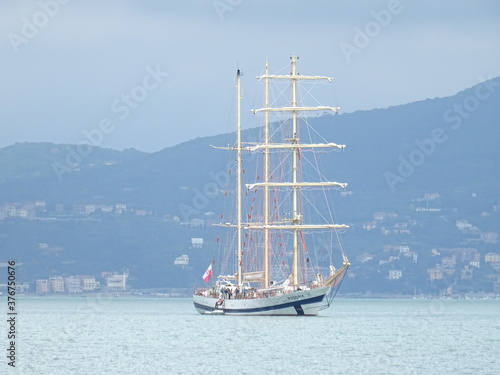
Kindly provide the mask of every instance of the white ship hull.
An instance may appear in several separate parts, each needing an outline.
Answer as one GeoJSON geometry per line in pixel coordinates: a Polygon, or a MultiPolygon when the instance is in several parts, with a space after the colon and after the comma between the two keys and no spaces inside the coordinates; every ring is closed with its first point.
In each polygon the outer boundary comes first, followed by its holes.
{"type": "Polygon", "coordinates": [[[325,305],[322,302],[325,296],[330,290],[331,286],[324,286],[313,289],[298,291],[273,297],[249,299],[225,299],[221,306],[216,307],[217,298],[212,298],[199,295],[194,295],[193,300],[196,310],[201,314],[248,315],[270,315],[281,316],[285,315],[292,316],[316,316],[321,307],[325,305]]]}

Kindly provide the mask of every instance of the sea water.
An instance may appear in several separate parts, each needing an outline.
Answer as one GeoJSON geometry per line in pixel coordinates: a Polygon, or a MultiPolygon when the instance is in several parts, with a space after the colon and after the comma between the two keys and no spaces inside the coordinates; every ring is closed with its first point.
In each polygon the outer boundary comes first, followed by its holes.
{"type": "Polygon", "coordinates": [[[49,375],[128,374],[329,374],[500,374],[500,300],[361,300],[337,298],[329,309],[322,311],[318,317],[201,316],[195,311],[190,299],[177,299],[78,297],[55,298],[18,296],[17,305],[16,368],[7,365],[7,310],[3,313],[2,338],[1,374],[49,375]]]}

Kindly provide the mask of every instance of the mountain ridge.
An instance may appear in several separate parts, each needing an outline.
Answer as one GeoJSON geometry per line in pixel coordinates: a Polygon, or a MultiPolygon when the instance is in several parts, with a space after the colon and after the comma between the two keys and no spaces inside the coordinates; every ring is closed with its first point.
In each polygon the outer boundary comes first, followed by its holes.
{"type": "MultiPolygon", "coordinates": [[[[194,139],[151,153],[128,149],[121,151],[96,147],[79,152],[78,146],[47,143],[20,143],[0,149],[0,204],[44,201],[45,212],[36,212],[42,218],[54,214],[56,204],[63,208],[64,218],[50,224],[35,220],[31,222],[7,215],[0,222],[0,231],[8,238],[0,243],[0,247],[26,258],[26,276],[32,278],[50,274],[75,272],[79,269],[96,273],[100,264],[104,268],[128,268],[138,276],[136,287],[196,285],[197,275],[215,255],[213,230],[188,225],[194,219],[208,221],[206,213],[217,212],[221,204],[221,191],[227,187],[233,155],[209,146],[234,144],[233,135],[229,133],[194,139]],[[136,211],[128,216],[107,216],[97,211],[90,215],[74,214],[75,206],[88,205],[96,207],[113,206],[122,204],[136,211]],[[37,247],[39,242],[64,243],[65,252],[59,254],[41,255],[37,247]],[[182,272],[168,262],[184,253],[191,254],[193,268],[182,272]],[[190,237],[205,237],[208,251],[199,253],[189,247],[190,237]],[[78,225],[65,222],[69,217],[79,218],[78,225]],[[136,212],[152,214],[144,219],[136,212]],[[188,226],[180,227],[175,217],[188,226]],[[77,266],[68,266],[73,259],[77,266]]],[[[451,97],[429,99],[392,107],[314,118],[312,122],[327,140],[347,146],[345,150],[325,155],[326,176],[337,181],[348,182],[352,197],[338,199],[337,211],[353,229],[346,234],[346,249],[354,258],[365,252],[382,253],[381,248],[389,243],[414,246],[415,251],[425,254],[434,246],[464,246],[468,243],[477,244],[476,235],[464,236],[450,223],[458,219],[479,222],[483,231],[497,230],[500,181],[499,176],[500,154],[497,144],[500,133],[497,124],[500,117],[500,78],[496,77],[464,90],[451,97]],[[410,236],[394,237],[367,232],[361,228],[378,212],[397,212],[402,221],[419,223],[410,236]],[[426,202],[427,207],[436,208],[449,223],[445,226],[434,218],[415,213],[419,206],[418,199],[430,193],[439,196],[438,201],[426,202]],[[435,232],[435,226],[441,228],[443,235],[435,232]]],[[[260,127],[243,130],[245,139],[257,139],[260,127]]],[[[363,272],[363,264],[352,261],[354,274],[363,272]]],[[[494,249],[489,245],[481,245],[480,253],[494,249]]],[[[417,283],[424,283],[423,268],[417,283]]],[[[364,281],[354,289],[363,289],[364,281]]]]}

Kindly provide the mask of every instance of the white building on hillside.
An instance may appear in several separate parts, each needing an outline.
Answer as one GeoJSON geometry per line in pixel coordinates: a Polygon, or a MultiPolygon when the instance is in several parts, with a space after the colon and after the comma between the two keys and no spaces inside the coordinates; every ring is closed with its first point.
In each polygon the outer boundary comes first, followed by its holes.
{"type": "Polygon", "coordinates": [[[126,281],[128,277],[128,273],[126,272],[123,274],[114,274],[106,278],[107,287],[108,291],[126,291],[127,288],[126,281]]]}

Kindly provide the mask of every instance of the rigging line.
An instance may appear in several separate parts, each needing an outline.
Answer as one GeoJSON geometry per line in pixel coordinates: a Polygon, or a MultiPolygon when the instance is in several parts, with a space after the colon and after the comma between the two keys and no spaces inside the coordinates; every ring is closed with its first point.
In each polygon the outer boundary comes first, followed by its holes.
{"type": "Polygon", "coordinates": [[[276,75],[282,75],[280,74],[284,71],[288,71],[290,68],[290,64],[285,64],[280,68],[276,70],[274,70],[274,68],[269,67],[269,71],[277,72],[274,74],[276,75]]]}
{"type": "MultiPolygon", "coordinates": [[[[302,154],[303,163],[304,162],[308,164],[313,170],[315,172],[316,172],[320,181],[321,182],[330,181],[326,177],[321,171],[319,166],[315,164],[311,161],[309,159],[306,155],[302,154]]],[[[317,153],[313,151],[313,155],[315,155],[317,153]]]]}
{"type": "Polygon", "coordinates": [[[328,264],[330,265],[332,264],[333,248],[332,235],[331,230],[327,232],[323,232],[321,237],[316,238],[316,236],[312,236],[313,241],[314,245],[316,260],[316,268],[320,271],[320,256],[323,256],[322,252],[328,254],[328,264]],[[328,241],[327,234],[330,238],[328,241]]]}
{"type": "MultiPolygon", "coordinates": [[[[332,216],[331,211],[331,204],[330,200],[326,194],[326,190],[327,189],[323,190],[324,199],[326,203],[327,208],[331,219],[337,219],[332,216]]],[[[326,178],[319,170],[320,164],[321,164],[318,158],[316,153],[313,153],[314,165],[316,168],[320,176],[320,178],[326,178]]],[[[310,126],[307,127],[310,138],[311,139],[312,139],[311,132],[310,134],[311,128],[310,126]]],[[[309,158],[305,159],[308,160],[308,159],[309,158]]]]}
{"type": "Polygon", "coordinates": [[[291,195],[291,191],[289,191],[287,195],[286,193],[283,197],[283,199],[278,199],[278,203],[279,202],[276,207],[276,211],[281,217],[281,212],[283,211],[279,210],[287,204],[289,204],[288,200],[289,200],[291,195]]]}
{"type": "Polygon", "coordinates": [[[312,93],[312,91],[318,83],[316,80],[311,82],[307,82],[310,86],[309,90],[306,86],[306,82],[299,82],[300,89],[300,96],[302,101],[305,102],[305,99],[309,97],[313,99],[317,104],[321,105],[321,104],[312,93]]]}
{"type": "Polygon", "coordinates": [[[336,95],[336,91],[335,89],[336,85],[331,85],[330,88],[332,94],[333,92],[334,102],[336,105],[338,102],[337,96],[336,95]]]}
{"type": "Polygon", "coordinates": [[[264,71],[261,64],[259,64],[259,65],[252,68],[248,68],[242,69],[243,72],[247,74],[252,73],[256,71],[262,72],[261,73],[262,76],[264,73],[264,71]]]}
{"type": "MultiPolygon", "coordinates": [[[[307,131],[307,134],[311,143],[314,143],[314,138],[312,134],[311,135],[311,130],[315,130],[314,129],[309,121],[307,120],[308,119],[304,120],[305,127],[307,131]]],[[[324,142],[327,143],[326,139],[324,137],[320,136],[319,138],[324,142]]],[[[319,135],[318,131],[314,134],[319,135]]]]}
{"type": "MultiPolygon", "coordinates": [[[[343,276],[342,274],[342,277],[338,285],[336,285],[334,290],[331,291],[335,293],[329,297],[328,304],[329,307],[333,300],[338,292],[343,281],[345,277],[345,272],[343,276]]],[[[344,271],[347,272],[347,271],[348,270],[344,271]]]]}
{"type": "Polygon", "coordinates": [[[280,163],[276,163],[276,167],[271,171],[270,172],[270,176],[272,176],[276,174],[278,174],[279,171],[283,171],[283,167],[284,167],[286,163],[290,158],[288,154],[282,154],[281,156],[285,155],[284,159],[283,156],[279,162],[280,163]]]}
{"type": "MultiPolygon", "coordinates": [[[[316,208],[305,194],[302,195],[306,201],[307,200],[310,204],[310,208],[311,206],[321,218],[327,222],[332,221],[337,223],[336,215],[334,215],[334,211],[332,206],[332,202],[328,198],[327,193],[325,188],[322,191],[326,204],[328,215],[331,219],[329,220],[316,208]],[[335,220],[332,218],[335,217],[335,220]]],[[[320,162],[316,153],[317,152],[313,152],[313,158],[314,162],[307,157],[305,159],[308,164],[313,168],[321,179],[326,179],[319,169],[320,162]]],[[[344,254],[342,243],[338,231],[334,234],[330,232],[330,244],[333,244],[333,236],[335,235],[337,238],[337,242],[341,248],[341,253],[344,254]]],[[[327,252],[330,264],[333,264],[333,247],[327,252]]],[[[311,142],[313,139],[311,132],[311,128],[310,124],[307,121],[307,133],[311,142]]],[[[314,132],[322,138],[318,131],[314,132]]]]}
{"type": "MultiPolygon", "coordinates": [[[[310,166],[317,175],[321,182],[328,181],[330,180],[321,172],[320,165],[321,164],[317,157],[317,153],[321,152],[322,151],[311,150],[310,154],[312,153],[313,157],[313,161],[311,161],[309,157],[304,153],[303,158],[306,163],[310,166]]],[[[311,142],[313,141],[311,136],[310,138],[309,136],[311,142]]]]}
{"type": "MultiPolygon", "coordinates": [[[[336,222],[338,221],[334,206],[333,207],[333,202],[331,202],[329,198],[328,200],[326,189],[323,190],[324,199],[330,218],[336,222]]],[[[344,245],[340,235],[339,231],[335,231],[335,236],[337,237],[337,241],[339,245],[342,256],[345,256],[344,245]]],[[[316,164],[317,168],[319,168],[320,161],[319,163],[318,159],[317,154],[313,152],[313,157],[315,161],[315,165],[310,164],[314,168],[316,164]]],[[[309,126],[307,127],[309,136],[312,138],[310,134],[311,127],[309,126]]],[[[323,177],[324,177],[319,170],[318,171],[322,178],[323,177]]],[[[308,157],[306,160],[309,162],[308,157]]],[[[318,134],[319,135],[320,134],[316,132],[316,134],[318,134]]]]}
{"type": "Polygon", "coordinates": [[[310,207],[314,208],[315,213],[321,217],[326,223],[327,223],[331,222],[322,214],[305,194],[301,193],[301,195],[302,199],[303,199],[309,203],[310,207]]]}
{"type": "Polygon", "coordinates": [[[279,101],[285,102],[288,103],[288,90],[289,92],[291,86],[290,83],[282,83],[280,86],[277,82],[273,82],[272,79],[269,86],[272,96],[272,102],[270,102],[269,106],[272,107],[276,106],[276,107],[280,106],[279,101]],[[274,93],[277,92],[277,94],[274,93]]]}
{"type": "MultiPolygon", "coordinates": [[[[241,102],[243,108],[254,108],[256,101],[259,96],[258,86],[255,85],[253,86],[241,82],[241,94],[242,104],[241,102]],[[253,91],[248,89],[248,86],[253,87],[253,91]],[[249,92],[252,91],[252,94],[249,92]]],[[[242,110],[241,115],[242,113],[242,120],[241,122],[242,130],[259,126],[254,124],[255,119],[254,115],[250,111],[242,110]]],[[[233,94],[233,104],[236,100],[233,94]]]]}
{"type": "Polygon", "coordinates": [[[269,135],[270,140],[274,139],[278,134],[279,131],[283,129],[281,128],[284,127],[286,122],[288,121],[288,119],[284,119],[277,122],[274,122],[271,127],[270,136],[269,135]]]}
{"type": "MultiPolygon", "coordinates": [[[[311,131],[323,141],[323,142],[328,143],[328,142],[324,136],[318,132],[318,130],[313,127],[311,123],[309,121],[305,121],[305,123],[309,132],[309,135],[311,132],[311,131]]],[[[311,139],[313,139],[314,138],[310,135],[311,139]]],[[[337,150],[339,149],[334,149],[337,150]]]]}

